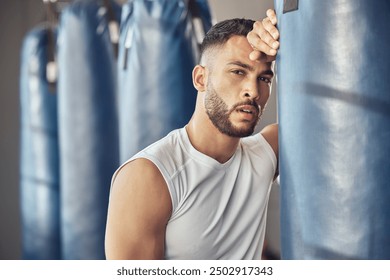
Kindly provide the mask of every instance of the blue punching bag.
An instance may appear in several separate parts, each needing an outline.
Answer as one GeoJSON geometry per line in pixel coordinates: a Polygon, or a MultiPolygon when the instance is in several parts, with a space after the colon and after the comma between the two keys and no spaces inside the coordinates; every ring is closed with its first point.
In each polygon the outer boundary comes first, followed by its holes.
{"type": "Polygon", "coordinates": [[[22,233],[22,254],[24,259],[61,259],[60,244],[59,207],[59,173],[57,115],[57,94],[55,86],[51,85],[47,78],[47,67],[54,57],[56,33],[50,28],[43,25],[34,29],[27,34],[22,49],[20,87],[21,122],[20,171],[20,186],[22,233]]]}
{"type": "Polygon", "coordinates": [[[390,2],[386,0],[329,0],[325,1],[301,0],[297,6],[297,1],[275,1],[281,38],[281,46],[277,60],[279,101],[280,141],[281,225],[282,255],[283,259],[390,259],[390,187],[388,175],[390,168],[390,63],[389,43],[390,2]]]}
{"type": "Polygon", "coordinates": [[[211,25],[211,17],[206,0],[191,1],[179,0],[157,0],[153,1],[141,0],[130,0],[123,8],[118,62],[119,76],[119,90],[120,158],[122,163],[143,148],[161,138],[172,130],[183,126],[189,121],[195,106],[196,92],[192,85],[191,74],[193,67],[197,63],[198,51],[198,42],[211,25]]]}
{"type": "Polygon", "coordinates": [[[116,101],[116,64],[113,45],[110,39],[107,16],[107,9],[98,1],[86,0],[76,1],[63,10],[59,28],[58,56],[59,64],[59,80],[58,84],[59,98],[59,124],[61,179],[61,230],[63,251],[62,255],[63,259],[104,259],[104,239],[109,189],[112,174],[119,165],[119,146],[116,101]]]}

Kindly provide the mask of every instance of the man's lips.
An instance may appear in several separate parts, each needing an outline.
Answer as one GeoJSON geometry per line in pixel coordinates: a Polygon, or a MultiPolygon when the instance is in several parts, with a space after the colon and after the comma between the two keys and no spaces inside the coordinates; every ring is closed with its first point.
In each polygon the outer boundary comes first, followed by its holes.
{"type": "Polygon", "coordinates": [[[236,111],[245,113],[250,114],[258,114],[259,109],[252,105],[242,105],[237,107],[236,106],[236,111]]]}

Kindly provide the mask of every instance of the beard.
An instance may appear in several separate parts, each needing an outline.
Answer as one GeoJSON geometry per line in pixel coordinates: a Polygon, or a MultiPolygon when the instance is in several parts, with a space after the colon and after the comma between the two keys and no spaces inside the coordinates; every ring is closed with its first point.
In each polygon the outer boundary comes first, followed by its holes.
{"type": "Polygon", "coordinates": [[[256,126],[260,119],[263,111],[261,108],[261,113],[258,105],[254,100],[250,101],[250,100],[236,104],[229,110],[227,105],[218,94],[209,80],[208,83],[205,99],[205,106],[207,114],[209,118],[214,125],[220,132],[229,136],[238,138],[245,137],[252,135],[256,126]],[[241,128],[234,126],[230,119],[230,115],[238,109],[236,108],[243,105],[252,105],[256,110],[256,114],[259,116],[251,124],[245,127],[241,128]]]}

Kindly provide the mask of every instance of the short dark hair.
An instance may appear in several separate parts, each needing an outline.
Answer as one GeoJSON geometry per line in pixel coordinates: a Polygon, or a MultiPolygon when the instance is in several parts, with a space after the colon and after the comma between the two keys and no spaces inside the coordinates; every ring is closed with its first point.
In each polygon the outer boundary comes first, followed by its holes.
{"type": "Polygon", "coordinates": [[[244,36],[246,37],[249,32],[253,29],[253,25],[255,21],[249,19],[237,18],[233,18],[235,19],[230,19],[222,21],[214,25],[207,33],[200,47],[200,59],[208,48],[217,46],[221,46],[227,42],[232,36],[244,36]]]}

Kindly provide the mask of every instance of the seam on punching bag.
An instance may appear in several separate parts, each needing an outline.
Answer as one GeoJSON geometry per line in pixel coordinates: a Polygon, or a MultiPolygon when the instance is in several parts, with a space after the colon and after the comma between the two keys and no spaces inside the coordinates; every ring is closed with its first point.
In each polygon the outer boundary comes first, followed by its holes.
{"type": "Polygon", "coordinates": [[[283,9],[283,14],[288,12],[292,12],[293,11],[298,10],[298,0],[284,0],[283,9]]]}

